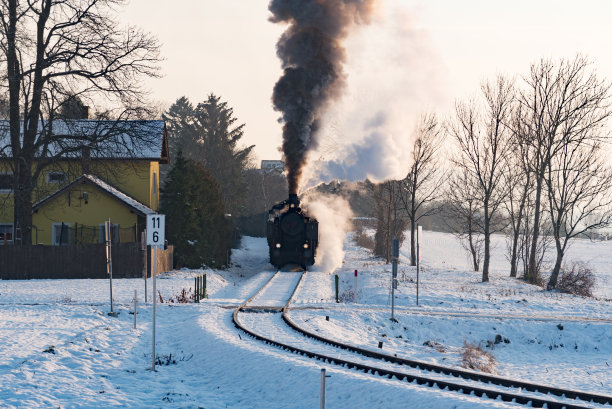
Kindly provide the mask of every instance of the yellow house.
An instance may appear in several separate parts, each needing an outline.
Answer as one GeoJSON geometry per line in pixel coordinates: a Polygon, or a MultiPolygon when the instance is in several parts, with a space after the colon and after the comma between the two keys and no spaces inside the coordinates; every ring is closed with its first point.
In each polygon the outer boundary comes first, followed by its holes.
{"type": "MultiPolygon", "coordinates": [[[[100,243],[104,240],[104,223],[109,217],[113,226],[112,237],[114,242],[131,242],[140,241],[140,235],[146,224],[146,215],[156,213],[159,206],[159,166],[169,162],[167,133],[164,121],[124,121],[119,128],[116,121],[74,120],[67,126],[62,123],[54,124],[57,132],[66,132],[68,141],[83,139],[93,141],[99,136],[100,143],[90,143],[87,148],[76,148],[46,168],[39,177],[33,199],[33,225],[32,240],[34,244],[58,245],[100,243]],[[131,138],[126,129],[140,133],[140,138],[131,138]]],[[[0,244],[10,244],[20,236],[13,223],[12,190],[12,175],[8,161],[0,164],[0,244]]]]}

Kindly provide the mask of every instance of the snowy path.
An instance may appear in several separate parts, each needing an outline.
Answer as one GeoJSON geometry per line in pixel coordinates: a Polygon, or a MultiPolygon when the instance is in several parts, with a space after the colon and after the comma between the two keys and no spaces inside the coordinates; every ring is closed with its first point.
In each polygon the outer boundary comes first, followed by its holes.
{"type": "Polygon", "coordinates": [[[267,307],[284,307],[291,296],[303,272],[279,272],[265,288],[255,297],[249,303],[250,306],[267,307]]]}

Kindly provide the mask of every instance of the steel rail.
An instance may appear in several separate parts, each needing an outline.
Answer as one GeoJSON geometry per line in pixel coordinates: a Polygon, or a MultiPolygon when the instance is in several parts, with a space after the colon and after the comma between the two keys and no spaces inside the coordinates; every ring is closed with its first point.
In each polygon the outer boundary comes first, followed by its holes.
{"type": "MultiPolygon", "coordinates": [[[[270,339],[251,330],[241,324],[238,315],[253,298],[263,290],[276,275],[276,273],[256,294],[236,309],[233,314],[233,321],[235,326],[250,336],[267,344],[304,356],[351,369],[356,369],[371,374],[431,387],[436,387],[441,390],[447,390],[461,393],[465,395],[474,395],[479,397],[542,408],[555,409],[584,409],[590,407],[575,404],[537,398],[535,397],[483,388],[471,385],[460,384],[443,380],[429,378],[422,376],[399,372],[394,370],[386,369],[329,356],[299,348],[270,339]]],[[[301,333],[319,341],[354,352],[359,353],[355,348],[364,351],[361,354],[369,357],[396,363],[390,359],[395,357],[343,344],[318,336],[311,336],[291,325],[285,320],[290,326],[301,333]]],[[[303,280],[304,274],[303,272],[299,280],[282,312],[284,320],[287,309],[303,280]]],[[[438,367],[446,369],[450,373],[442,372],[438,373],[460,377],[463,373],[474,375],[479,374],[459,370],[453,373],[453,368],[438,367]]],[[[565,398],[573,398],[565,394],[565,398]]]]}
{"type": "Polygon", "coordinates": [[[327,344],[359,354],[365,356],[418,369],[432,372],[501,386],[518,388],[532,392],[537,392],[572,399],[578,399],[587,402],[612,405],[612,396],[603,395],[580,391],[563,389],[550,386],[510,379],[487,374],[483,374],[429,363],[421,361],[402,358],[396,356],[374,351],[348,344],[326,338],[305,329],[299,326],[289,318],[287,313],[289,305],[295,293],[295,290],[290,300],[282,311],[282,318],[290,327],[306,336],[327,344]]]}

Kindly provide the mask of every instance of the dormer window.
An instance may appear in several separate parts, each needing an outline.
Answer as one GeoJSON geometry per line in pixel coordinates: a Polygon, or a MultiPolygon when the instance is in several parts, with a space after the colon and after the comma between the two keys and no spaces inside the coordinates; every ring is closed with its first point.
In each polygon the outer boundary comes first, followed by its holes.
{"type": "Polygon", "coordinates": [[[47,182],[47,183],[52,184],[62,184],[66,183],[66,174],[63,172],[47,172],[46,176],[47,182]]]}

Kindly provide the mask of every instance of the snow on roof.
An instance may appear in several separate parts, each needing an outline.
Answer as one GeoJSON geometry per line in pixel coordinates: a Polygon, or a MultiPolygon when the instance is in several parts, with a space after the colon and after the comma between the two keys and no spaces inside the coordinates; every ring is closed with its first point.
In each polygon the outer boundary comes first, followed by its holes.
{"type": "MultiPolygon", "coordinates": [[[[43,144],[41,138],[37,136],[36,145],[36,156],[41,157],[48,157],[60,154],[64,157],[77,158],[81,157],[81,147],[89,147],[91,158],[147,159],[158,160],[162,163],[167,163],[168,158],[166,128],[164,120],[99,120],[80,119],[76,120],[68,120],[40,121],[38,135],[46,134],[51,136],[52,142],[47,146],[43,144]]],[[[0,120],[0,150],[4,151],[7,156],[11,156],[9,128],[9,122],[5,120],[0,120]]],[[[21,133],[23,138],[23,121],[21,133]]]]}
{"type": "Polygon", "coordinates": [[[88,181],[99,187],[101,189],[106,193],[118,200],[129,206],[138,213],[144,216],[157,213],[152,209],[114,187],[96,176],[89,174],[84,174],[62,188],[33,205],[33,211],[35,211],[42,207],[43,205],[59,195],[62,192],[83,181],[88,181]]]}

